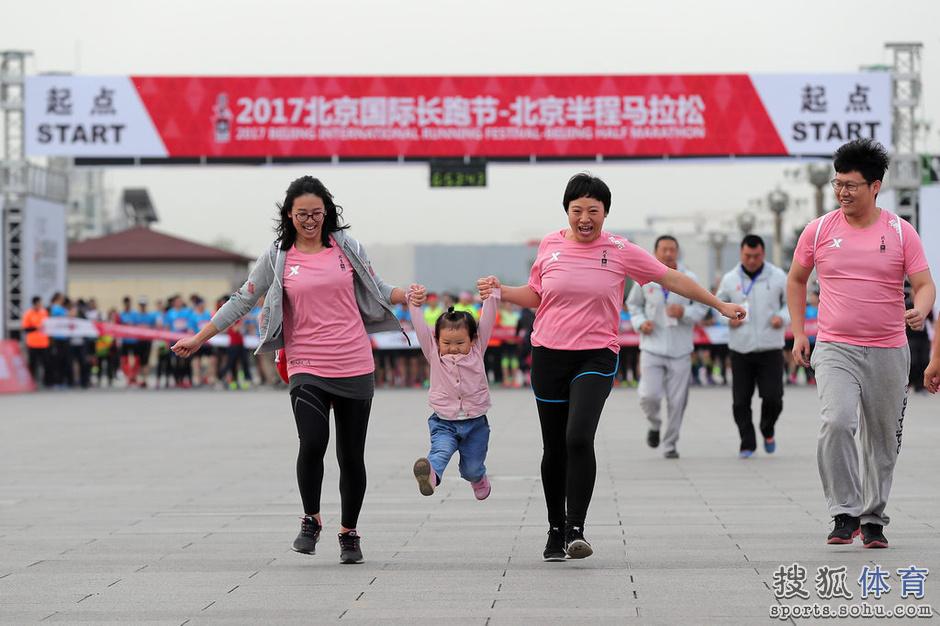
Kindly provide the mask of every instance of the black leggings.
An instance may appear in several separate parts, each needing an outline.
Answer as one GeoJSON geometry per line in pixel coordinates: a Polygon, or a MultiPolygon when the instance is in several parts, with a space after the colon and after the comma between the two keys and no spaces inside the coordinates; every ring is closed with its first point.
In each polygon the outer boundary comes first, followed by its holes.
{"type": "Polygon", "coordinates": [[[320,513],[320,501],[324,468],[324,458],[329,438],[329,409],[333,408],[336,427],[336,453],[340,471],[341,523],[344,528],[355,529],[366,489],[366,470],[364,460],[365,442],[372,399],[351,399],[335,395],[309,384],[301,384],[293,389],[290,394],[299,440],[299,450],[296,469],[299,487],[305,514],[312,515],[320,513]]]}
{"type": "Polygon", "coordinates": [[[549,524],[554,527],[573,526],[583,527],[593,491],[596,473],[594,439],[602,410],[610,392],[618,364],[617,355],[609,349],[571,351],[534,347],[532,354],[532,387],[536,397],[543,442],[541,473],[549,524]]]}

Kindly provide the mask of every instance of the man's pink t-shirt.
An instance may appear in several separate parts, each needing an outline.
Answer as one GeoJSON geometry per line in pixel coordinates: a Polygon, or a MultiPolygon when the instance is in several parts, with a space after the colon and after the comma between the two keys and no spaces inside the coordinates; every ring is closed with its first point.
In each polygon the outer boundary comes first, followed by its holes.
{"type": "Polygon", "coordinates": [[[528,286],[542,297],[537,311],[531,340],[533,345],[560,350],[580,350],[606,348],[619,353],[619,316],[624,297],[625,278],[629,276],[641,285],[662,279],[668,268],[643,249],[622,238],[605,231],[592,243],[582,243],[565,239],[566,229],[548,234],[541,242],[536,259],[531,269],[528,286]]]}
{"type": "Polygon", "coordinates": [[[288,376],[300,373],[308,373],[327,378],[338,378],[364,375],[374,371],[374,362],[370,340],[365,330],[354,292],[354,269],[337,244],[313,254],[303,253],[292,247],[287,254],[283,277],[284,299],[284,334],[288,376]]]}
{"type": "Polygon", "coordinates": [[[851,226],[840,209],[809,222],[801,235],[794,253],[794,260],[806,268],[816,268],[820,289],[817,341],[837,342],[868,347],[894,348],[906,345],[903,284],[906,276],[929,268],[919,235],[908,222],[883,209],[874,225],[862,229],[851,226]]]}

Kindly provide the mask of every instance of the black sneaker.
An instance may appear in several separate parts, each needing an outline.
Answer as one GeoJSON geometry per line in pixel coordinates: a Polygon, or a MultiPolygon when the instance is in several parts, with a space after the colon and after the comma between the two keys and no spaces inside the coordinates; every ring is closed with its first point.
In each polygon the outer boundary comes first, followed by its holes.
{"type": "Polygon", "coordinates": [[[851,544],[856,536],[859,534],[859,518],[851,516],[847,514],[839,514],[834,517],[834,527],[827,540],[827,544],[851,544]]]}
{"type": "Polygon", "coordinates": [[[871,523],[861,524],[862,543],[865,548],[888,548],[888,541],[883,533],[883,526],[878,524],[871,523]]]}
{"type": "Polygon", "coordinates": [[[345,533],[339,533],[338,536],[341,553],[340,554],[340,561],[344,564],[355,564],[363,562],[363,557],[360,545],[360,537],[356,530],[351,530],[345,533]]]}
{"type": "Polygon", "coordinates": [[[564,561],[566,557],[565,546],[565,539],[563,531],[558,527],[550,527],[548,534],[548,538],[545,549],[543,553],[543,560],[550,562],[564,561]]]}
{"type": "Polygon", "coordinates": [[[322,528],[319,522],[313,516],[306,516],[302,518],[301,530],[297,537],[293,542],[292,549],[297,552],[305,554],[315,554],[316,545],[319,539],[322,528]]]}
{"type": "Polygon", "coordinates": [[[656,430],[648,430],[647,439],[647,444],[652,448],[658,448],[660,441],[660,432],[656,430]]]}
{"type": "Polygon", "coordinates": [[[584,539],[582,527],[574,526],[569,526],[566,531],[565,538],[565,548],[568,558],[577,559],[585,558],[593,554],[593,550],[590,544],[584,539]]]}

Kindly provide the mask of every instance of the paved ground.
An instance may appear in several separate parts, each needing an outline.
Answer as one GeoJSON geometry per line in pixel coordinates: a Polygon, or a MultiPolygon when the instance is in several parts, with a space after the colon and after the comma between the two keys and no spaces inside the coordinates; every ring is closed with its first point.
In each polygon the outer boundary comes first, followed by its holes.
{"type": "MultiPolygon", "coordinates": [[[[525,623],[750,624],[769,621],[771,607],[813,603],[836,606],[841,600],[820,600],[812,583],[819,566],[847,567],[847,588],[859,602],[858,576],[865,565],[890,570],[891,592],[873,604],[892,607],[899,602],[940,605],[940,574],[927,576],[924,600],[902,599],[897,569],[914,565],[940,572],[940,398],[912,397],[891,502],[890,550],[824,546],[829,526],[815,465],[816,401],[813,389],[788,390],[777,454],[739,461],[730,409],[730,390],[694,390],[680,444],[681,460],[669,462],[647,447],[634,390],[614,390],[597,436],[598,480],[586,531],[597,553],[585,561],[541,562],[546,526],[538,469],[540,444],[533,402],[525,391],[495,391],[489,461],[494,490],[487,502],[474,501],[469,486],[449,473],[443,488],[429,499],[418,495],[409,466],[427,447],[425,393],[420,391],[380,391],[375,401],[367,453],[370,483],[360,524],[366,564],[341,567],[334,538],[327,532],[316,557],[290,552],[300,510],[294,475],[296,437],[285,392],[70,392],[0,398],[0,621],[7,623],[56,622],[263,623],[377,622],[504,624],[525,623]],[[774,572],[795,562],[806,569],[809,600],[774,598],[774,572]]],[[[337,471],[330,451],[323,497],[327,528],[338,525],[337,471]]]]}

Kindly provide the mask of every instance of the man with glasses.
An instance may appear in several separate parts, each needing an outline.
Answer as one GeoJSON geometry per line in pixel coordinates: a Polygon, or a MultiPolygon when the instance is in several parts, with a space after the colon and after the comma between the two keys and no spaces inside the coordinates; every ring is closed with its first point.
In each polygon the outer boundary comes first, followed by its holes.
{"type": "Polygon", "coordinates": [[[835,178],[831,182],[840,208],[809,223],[800,236],[788,277],[787,296],[794,336],[793,357],[796,362],[808,367],[811,348],[804,329],[807,280],[815,267],[820,287],[818,331],[812,358],[821,406],[821,424],[817,447],[817,463],[834,528],[827,538],[827,544],[851,544],[860,531],[865,548],[887,548],[883,527],[890,522],[885,509],[901,444],[910,358],[904,326],[920,329],[935,300],[935,288],[918,234],[910,224],[875,204],[889,160],[884,147],[868,138],[844,144],[834,155],[835,178]],[[913,288],[913,307],[905,311],[903,288],[905,274],[913,288]],[[863,478],[859,474],[859,452],[854,439],[859,430],[863,478]]]}

